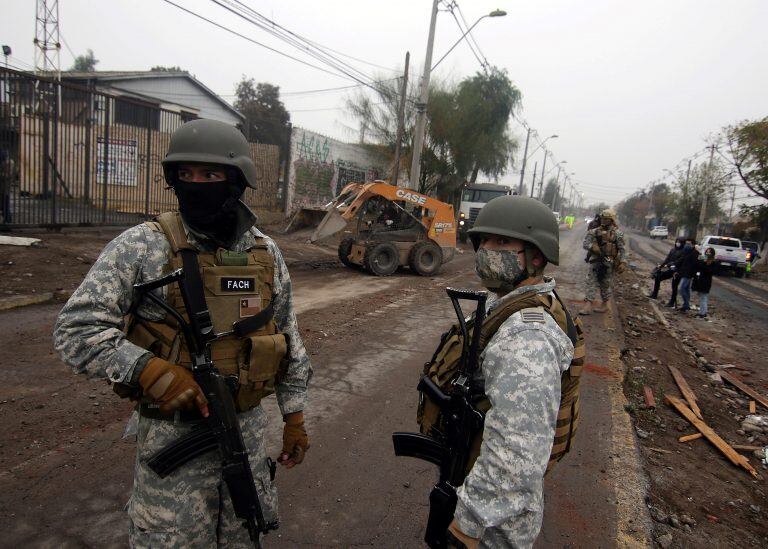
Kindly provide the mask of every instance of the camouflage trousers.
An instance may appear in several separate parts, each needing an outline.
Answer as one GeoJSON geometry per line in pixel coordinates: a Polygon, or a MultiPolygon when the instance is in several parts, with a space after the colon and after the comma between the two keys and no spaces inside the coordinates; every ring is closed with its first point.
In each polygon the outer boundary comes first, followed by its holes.
{"type": "Polygon", "coordinates": [[[599,288],[602,301],[608,301],[612,295],[612,290],[611,286],[613,275],[613,268],[608,266],[604,267],[604,274],[601,276],[599,272],[601,267],[601,263],[590,263],[587,270],[586,278],[585,301],[594,301],[599,288]]]}
{"type": "MultiPolygon", "coordinates": [[[[241,525],[241,521],[235,517],[226,485],[222,479],[219,453],[214,451],[199,457],[184,465],[165,478],[161,478],[146,465],[146,460],[155,453],[191,430],[192,424],[182,424],[140,417],[138,426],[137,452],[133,490],[128,508],[130,521],[129,534],[130,546],[136,548],[213,548],[217,547],[238,548],[253,547],[246,530],[241,525]]],[[[265,518],[269,522],[277,519],[277,491],[270,478],[264,442],[264,432],[267,425],[267,419],[262,407],[239,415],[241,428],[265,518]]]]}

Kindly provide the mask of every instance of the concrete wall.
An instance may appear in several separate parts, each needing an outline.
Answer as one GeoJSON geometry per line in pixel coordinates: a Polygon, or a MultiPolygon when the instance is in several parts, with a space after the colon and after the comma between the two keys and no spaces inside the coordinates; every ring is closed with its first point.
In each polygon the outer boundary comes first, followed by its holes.
{"type": "Polygon", "coordinates": [[[302,128],[294,127],[291,136],[291,162],[288,186],[287,214],[305,207],[322,207],[332,200],[345,185],[351,182],[367,182],[385,178],[391,160],[359,145],[342,142],[302,128]]]}

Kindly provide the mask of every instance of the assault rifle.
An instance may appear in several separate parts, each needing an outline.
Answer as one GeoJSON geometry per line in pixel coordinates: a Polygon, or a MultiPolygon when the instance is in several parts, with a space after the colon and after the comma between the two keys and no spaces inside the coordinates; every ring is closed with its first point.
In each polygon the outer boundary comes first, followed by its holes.
{"type": "Polygon", "coordinates": [[[393,434],[394,451],[397,456],[415,457],[439,466],[439,479],[429,495],[430,509],[424,540],[431,549],[447,548],[447,531],[454,515],[457,499],[457,490],[466,477],[472,442],[475,436],[483,428],[484,414],[474,407],[474,398],[484,393],[484,388],[477,386],[473,376],[477,369],[481,329],[485,316],[487,292],[447,288],[447,293],[450,298],[459,321],[460,330],[463,337],[463,346],[457,374],[446,393],[427,375],[422,377],[417,387],[421,394],[420,398],[428,397],[439,407],[444,429],[433,437],[415,433],[397,432],[393,434]],[[470,343],[468,332],[468,325],[459,303],[460,299],[476,301],[475,317],[468,322],[474,327],[470,343]]]}
{"type": "Polygon", "coordinates": [[[189,433],[151,457],[146,464],[162,478],[183,464],[207,452],[218,449],[221,455],[222,475],[229,492],[236,517],[243,520],[243,527],[247,529],[251,540],[256,548],[261,548],[259,536],[278,527],[277,522],[266,523],[263,513],[237,416],[232,390],[227,379],[219,373],[210,357],[209,344],[217,339],[240,331],[236,323],[231,332],[215,334],[211,317],[206,305],[198,270],[190,268],[197,263],[196,257],[189,260],[184,256],[185,269],[178,269],[157,280],[135,285],[134,289],[142,293],[150,300],[162,308],[178,322],[186,342],[192,361],[192,374],[208,401],[209,415],[189,433]],[[174,282],[178,283],[189,321],[185,320],[182,315],[151,290],[166,286],[174,282]]]}

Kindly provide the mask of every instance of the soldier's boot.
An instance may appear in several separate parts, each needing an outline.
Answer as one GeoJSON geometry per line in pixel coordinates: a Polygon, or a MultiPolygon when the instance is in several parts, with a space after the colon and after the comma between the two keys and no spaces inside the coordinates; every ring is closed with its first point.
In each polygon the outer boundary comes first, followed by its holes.
{"type": "Polygon", "coordinates": [[[598,307],[596,307],[592,310],[596,313],[605,313],[608,309],[610,306],[610,300],[606,300],[608,301],[602,301],[601,305],[598,307]]]}
{"type": "Polygon", "coordinates": [[[588,315],[592,314],[593,309],[592,308],[592,301],[588,300],[584,300],[584,305],[579,310],[579,315],[588,315]]]}

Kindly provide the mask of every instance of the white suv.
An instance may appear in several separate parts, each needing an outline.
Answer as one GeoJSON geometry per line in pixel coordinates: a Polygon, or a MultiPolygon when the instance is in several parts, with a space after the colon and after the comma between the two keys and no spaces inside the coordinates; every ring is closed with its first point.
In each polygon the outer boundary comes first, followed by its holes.
{"type": "Polygon", "coordinates": [[[650,237],[653,239],[657,238],[661,238],[665,239],[668,238],[668,226],[654,226],[650,231],[650,237]]]}

